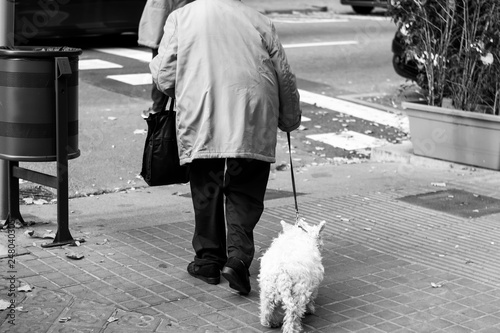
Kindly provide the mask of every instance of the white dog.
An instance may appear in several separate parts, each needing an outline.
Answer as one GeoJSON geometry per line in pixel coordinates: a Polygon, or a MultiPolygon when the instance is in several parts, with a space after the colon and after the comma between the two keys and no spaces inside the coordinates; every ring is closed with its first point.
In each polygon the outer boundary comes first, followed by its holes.
{"type": "Polygon", "coordinates": [[[282,318],[278,313],[282,307],[284,311],[283,325],[282,329],[284,333],[298,332],[302,330],[301,320],[307,312],[312,314],[315,310],[314,301],[317,295],[319,286],[324,277],[324,268],[321,261],[321,249],[323,245],[320,234],[325,224],[324,220],[317,225],[310,225],[301,219],[294,225],[281,221],[283,231],[272,243],[270,247],[262,257],[260,271],[258,279],[260,290],[260,321],[263,326],[270,327],[279,327],[282,318]]]}

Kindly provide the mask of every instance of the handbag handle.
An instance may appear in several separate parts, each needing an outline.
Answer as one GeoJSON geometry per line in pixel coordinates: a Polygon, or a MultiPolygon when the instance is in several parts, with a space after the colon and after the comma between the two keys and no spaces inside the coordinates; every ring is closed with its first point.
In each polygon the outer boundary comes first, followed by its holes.
{"type": "Polygon", "coordinates": [[[169,110],[168,110],[169,112],[174,111],[174,109],[175,99],[170,97],[168,101],[166,102],[168,103],[170,102],[169,110]]]}

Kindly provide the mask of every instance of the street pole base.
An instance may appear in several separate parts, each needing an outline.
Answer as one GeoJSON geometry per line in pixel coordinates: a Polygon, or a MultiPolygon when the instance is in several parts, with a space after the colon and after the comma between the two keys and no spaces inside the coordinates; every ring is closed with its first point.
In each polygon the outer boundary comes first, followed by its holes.
{"type": "Polygon", "coordinates": [[[55,241],[51,243],[45,243],[41,244],[42,249],[43,248],[60,247],[67,245],[73,244],[75,242],[72,240],[70,241],[65,241],[57,242],[55,241]]]}
{"type": "Polygon", "coordinates": [[[28,222],[27,224],[20,215],[18,216],[14,216],[9,214],[7,218],[4,223],[4,227],[6,227],[10,229],[13,228],[19,228],[26,227],[28,226],[28,222]]]}
{"type": "Polygon", "coordinates": [[[67,245],[73,246],[77,246],[77,242],[81,243],[85,242],[85,239],[74,239],[63,241],[57,240],[57,238],[51,243],[45,243],[41,244],[41,247],[44,248],[61,247],[67,245]]]}

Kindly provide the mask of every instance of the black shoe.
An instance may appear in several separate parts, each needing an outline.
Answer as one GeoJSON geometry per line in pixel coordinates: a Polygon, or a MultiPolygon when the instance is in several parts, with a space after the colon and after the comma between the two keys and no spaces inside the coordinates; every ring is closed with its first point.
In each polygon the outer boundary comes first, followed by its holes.
{"type": "Polygon", "coordinates": [[[229,282],[229,286],[233,289],[237,290],[240,294],[245,295],[250,294],[251,288],[249,277],[249,272],[245,265],[240,259],[231,256],[228,260],[222,271],[222,276],[229,282]]]}
{"type": "Polygon", "coordinates": [[[215,285],[220,283],[220,271],[217,265],[215,264],[197,265],[192,261],[187,268],[188,273],[192,276],[196,278],[200,279],[206,283],[215,285]]]}

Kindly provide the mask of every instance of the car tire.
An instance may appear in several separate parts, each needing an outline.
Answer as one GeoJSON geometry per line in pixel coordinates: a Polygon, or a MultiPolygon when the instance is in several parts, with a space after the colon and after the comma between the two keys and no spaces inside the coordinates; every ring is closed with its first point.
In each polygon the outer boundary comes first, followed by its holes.
{"type": "Polygon", "coordinates": [[[353,10],[358,14],[367,15],[365,14],[370,14],[374,8],[375,7],[359,6],[352,6],[353,10]]]}

